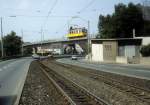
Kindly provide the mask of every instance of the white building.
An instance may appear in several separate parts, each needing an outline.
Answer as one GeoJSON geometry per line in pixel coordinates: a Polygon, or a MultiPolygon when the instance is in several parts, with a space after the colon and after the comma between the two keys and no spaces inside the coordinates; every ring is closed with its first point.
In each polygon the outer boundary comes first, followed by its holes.
{"type": "Polygon", "coordinates": [[[142,39],[138,38],[135,39],[131,38],[122,38],[118,39],[92,39],[91,41],[92,47],[91,45],[92,49],[92,60],[98,62],[110,62],[127,63],[139,63],[140,53],[140,47],[142,43],[142,39]]]}

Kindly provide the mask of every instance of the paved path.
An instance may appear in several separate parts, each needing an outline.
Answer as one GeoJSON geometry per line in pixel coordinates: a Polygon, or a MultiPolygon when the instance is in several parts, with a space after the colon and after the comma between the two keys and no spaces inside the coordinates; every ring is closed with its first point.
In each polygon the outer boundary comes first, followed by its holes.
{"type": "Polygon", "coordinates": [[[20,97],[21,93],[25,80],[29,67],[30,64],[32,60],[31,58],[18,58],[20,59],[16,59],[0,62],[0,105],[10,105],[10,103],[11,103],[20,97]]]}
{"type": "Polygon", "coordinates": [[[83,60],[72,60],[68,58],[62,58],[64,59],[59,59],[56,61],[67,64],[75,65],[87,68],[89,68],[102,71],[109,72],[113,73],[118,74],[129,76],[143,79],[147,79],[150,80],[150,68],[146,67],[129,65],[115,64],[99,63],[86,62],[83,60]]]}

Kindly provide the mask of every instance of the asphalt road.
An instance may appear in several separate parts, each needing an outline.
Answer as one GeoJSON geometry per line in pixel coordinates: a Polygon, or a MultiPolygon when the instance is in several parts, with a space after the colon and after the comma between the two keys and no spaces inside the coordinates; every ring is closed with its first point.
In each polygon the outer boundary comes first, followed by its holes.
{"type": "Polygon", "coordinates": [[[0,62],[0,105],[11,105],[15,103],[15,105],[19,102],[19,98],[21,94],[21,93],[25,80],[29,67],[30,64],[32,60],[31,58],[18,58],[20,59],[16,59],[5,61],[0,62]]]}
{"type": "Polygon", "coordinates": [[[102,71],[109,72],[117,74],[124,75],[128,76],[133,77],[144,79],[150,80],[150,67],[146,67],[137,65],[130,65],[116,64],[100,63],[94,63],[86,62],[80,59],[76,60],[72,60],[69,58],[62,58],[64,59],[59,59],[56,61],[67,64],[75,65],[87,68],[89,68],[102,71]]]}

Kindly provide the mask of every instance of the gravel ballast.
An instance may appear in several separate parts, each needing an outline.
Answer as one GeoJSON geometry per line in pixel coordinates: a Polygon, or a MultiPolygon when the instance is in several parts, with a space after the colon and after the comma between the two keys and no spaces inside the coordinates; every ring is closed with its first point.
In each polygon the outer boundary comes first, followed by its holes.
{"type": "Polygon", "coordinates": [[[52,61],[44,61],[44,64],[48,66],[50,68],[63,75],[80,85],[84,87],[90,91],[94,94],[110,103],[110,104],[115,105],[150,105],[146,103],[141,101],[142,100],[137,99],[134,97],[133,97],[129,94],[127,94],[118,90],[115,88],[113,88],[104,83],[93,79],[88,77],[85,75],[80,74],[72,71],[72,70],[62,68],[64,67],[54,65],[54,64],[50,62],[52,61]]]}
{"type": "MultiPolygon", "coordinates": [[[[75,82],[79,85],[83,86],[85,88],[97,96],[103,99],[112,105],[150,105],[132,96],[131,95],[118,90],[115,88],[110,87],[109,85],[104,83],[104,82],[93,79],[92,75],[90,76],[87,75],[82,71],[83,72],[79,72],[80,71],[78,68],[78,72],[77,72],[73,71],[75,70],[75,67],[73,67],[74,69],[73,70],[65,68],[61,66],[54,64],[55,61],[48,60],[44,60],[42,63],[51,69],[75,82]]],[[[45,76],[40,67],[40,65],[38,61],[33,61],[30,66],[28,74],[26,80],[23,90],[19,105],[67,105],[63,103],[65,102],[65,101],[60,92],[52,83],[53,82],[49,81],[47,77],[45,76]]]]}
{"type": "Polygon", "coordinates": [[[66,105],[61,103],[65,102],[64,101],[63,97],[61,95],[57,89],[52,84],[43,73],[40,69],[39,65],[37,61],[33,61],[30,66],[29,70],[24,87],[23,89],[22,96],[21,96],[19,105],[66,105]]]}

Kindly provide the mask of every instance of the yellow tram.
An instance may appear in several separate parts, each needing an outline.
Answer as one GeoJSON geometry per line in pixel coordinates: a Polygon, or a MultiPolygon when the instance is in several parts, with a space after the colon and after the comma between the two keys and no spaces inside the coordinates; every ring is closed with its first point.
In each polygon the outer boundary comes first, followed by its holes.
{"type": "Polygon", "coordinates": [[[69,31],[67,35],[67,36],[69,39],[78,38],[86,37],[87,35],[87,29],[85,27],[81,28],[77,27],[70,27],[69,31]]]}

